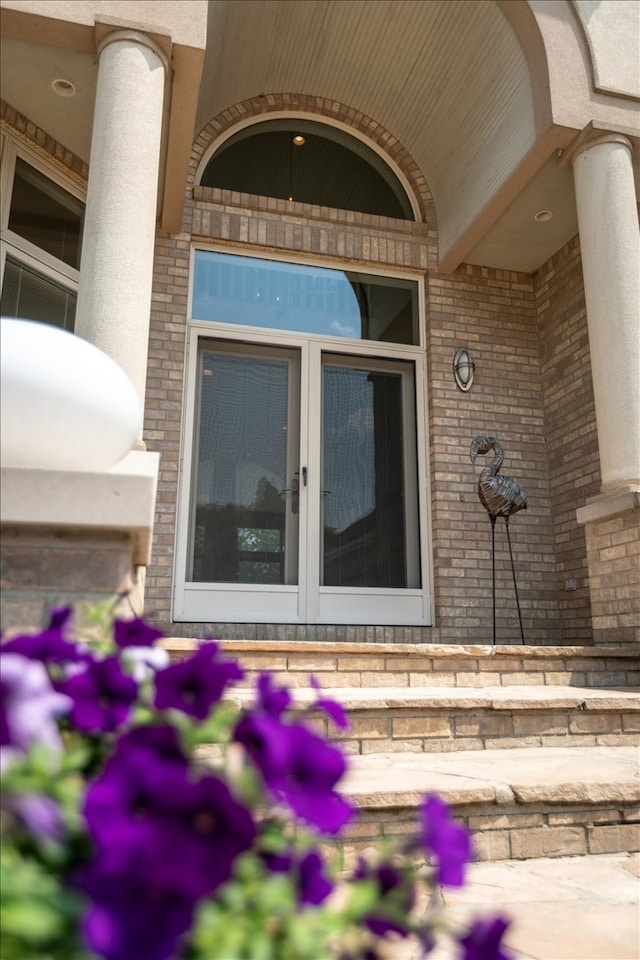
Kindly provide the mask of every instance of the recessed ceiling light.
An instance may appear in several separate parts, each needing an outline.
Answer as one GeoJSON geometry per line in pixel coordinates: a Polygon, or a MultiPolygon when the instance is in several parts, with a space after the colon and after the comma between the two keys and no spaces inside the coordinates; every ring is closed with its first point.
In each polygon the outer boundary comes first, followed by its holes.
{"type": "Polygon", "coordinates": [[[550,210],[539,210],[534,216],[534,220],[537,222],[544,222],[548,221],[553,218],[554,213],[550,210]]]}
{"type": "Polygon", "coordinates": [[[303,135],[295,135],[292,139],[294,145],[299,146],[300,146],[304,145],[306,141],[303,135]]]}
{"type": "Polygon", "coordinates": [[[52,81],[51,86],[54,92],[58,95],[64,97],[73,97],[76,93],[76,87],[71,81],[61,78],[59,78],[52,81]]]}

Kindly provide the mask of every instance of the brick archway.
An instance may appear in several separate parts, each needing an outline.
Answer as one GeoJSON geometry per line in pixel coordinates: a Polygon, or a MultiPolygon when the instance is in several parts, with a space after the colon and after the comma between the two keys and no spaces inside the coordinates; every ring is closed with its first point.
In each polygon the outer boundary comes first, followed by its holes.
{"type": "Polygon", "coordinates": [[[320,121],[333,121],[357,132],[376,148],[376,152],[393,163],[402,174],[414,196],[423,222],[433,227],[436,223],[435,206],[426,180],[420,169],[404,146],[387,130],[371,118],[344,104],[319,97],[294,94],[279,94],[251,98],[227,108],[207,123],[195,139],[191,157],[188,187],[190,192],[195,184],[196,174],[204,156],[211,146],[219,137],[239,124],[258,117],[267,118],[270,114],[283,113],[312,115],[320,121]]]}

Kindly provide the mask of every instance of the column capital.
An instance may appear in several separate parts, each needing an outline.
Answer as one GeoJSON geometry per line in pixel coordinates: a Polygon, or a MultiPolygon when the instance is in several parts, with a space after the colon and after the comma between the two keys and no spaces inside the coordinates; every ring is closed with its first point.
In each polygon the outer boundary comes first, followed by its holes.
{"type": "Polygon", "coordinates": [[[637,131],[605,128],[592,121],[582,130],[564,150],[559,158],[558,163],[561,168],[570,168],[580,154],[593,147],[608,143],[620,143],[628,148],[633,158],[634,152],[638,151],[637,131]]]}
{"type": "Polygon", "coordinates": [[[147,34],[137,30],[121,29],[114,29],[97,39],[97,54],[98,60],[106,47],[112,44],[120,42],[135,43],[146,47],[154,53],[162,64],[166,74],[168,75],[169,69],[169,56],[161,47],[158,43],[147,34]]]}

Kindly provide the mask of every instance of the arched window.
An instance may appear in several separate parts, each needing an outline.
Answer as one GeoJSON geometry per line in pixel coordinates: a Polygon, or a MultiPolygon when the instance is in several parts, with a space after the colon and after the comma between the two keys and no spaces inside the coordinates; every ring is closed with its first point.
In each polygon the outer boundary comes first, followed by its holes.
{"type": "Polygon", "coordinates": [[[305,119],[286,118],[264,121],[243,129],[225,141],[206,166],[201,181],[201,185],[369,214],[409,220],[414,219],[409,199],[399,179],[377,153],[358,139],[338,128],[305,119]]]}

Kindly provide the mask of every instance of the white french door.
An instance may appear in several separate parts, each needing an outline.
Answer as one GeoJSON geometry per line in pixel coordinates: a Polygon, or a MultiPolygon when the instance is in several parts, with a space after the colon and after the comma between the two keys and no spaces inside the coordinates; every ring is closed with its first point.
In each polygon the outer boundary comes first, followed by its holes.
{"type": "Polygon", "coordinates": [[[234,340],[230,330],[214,338],[197,328],[192,331],[187,419],[194,429],[185,446],[173,619],[189,621],[293,623],[420,624],[430,623],[424,533],[426,506],[424,454],[424,417],[419,401],[423,374],[420,350],[386,346],[383,358],[379,344],[349,344],[311,336],[254,332],[250,342],[234,340]]]}

